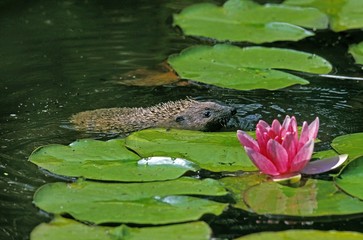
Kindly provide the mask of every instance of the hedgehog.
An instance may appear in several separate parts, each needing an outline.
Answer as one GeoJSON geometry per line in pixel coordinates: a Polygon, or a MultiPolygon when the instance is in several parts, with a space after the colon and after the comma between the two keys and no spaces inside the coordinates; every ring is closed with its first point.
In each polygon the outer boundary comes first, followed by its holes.
{"type": "Polygon", "coordinates": [[[105,108],[81,112],[71,116],[70,121],[77,130],[92,132],[125,134],[149,128],[164,128],[169,129],[174,128],[181,129],[205,131],[215,131],[226,125],[228,121],[237,111],[232,107],[226,106],[213,102],[203,102],[190,99],[184,100],[172,101],[145,108],[105,108]]]}

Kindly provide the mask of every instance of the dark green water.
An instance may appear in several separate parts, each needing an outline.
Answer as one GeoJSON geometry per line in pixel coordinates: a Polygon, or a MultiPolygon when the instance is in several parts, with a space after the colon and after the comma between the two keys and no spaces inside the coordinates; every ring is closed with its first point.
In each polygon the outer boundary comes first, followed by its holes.
{"type": "MultiPolygon", "coordinates": [[[[203,86],[192,86],[130,87],[114,84],[114,78],[131,70],[143,67],[152,67],[160,63],[169,55],[197,42],[196,40],[185,38],[171,27],[171,14],[196,1],[173,0],[137,1],[129,0],[125,1],[12,1],[0,0],[0,163],[0,239],[28,239],[30,231],[40,223],[52,219],[47,214],[40,211],[32,205],[32,197],[36,189],[45,183],[60,180],[46,174],[27,161],[28,156],[38,146],[54,143],[68,144],[77,139],[90,136],[61,127],[71,114],[88,109],[121,106],[149,106],[163,101],[180,99],[189,96],[204,100],[217,100],[238,108],[237,116],[224,131],[234,131],[238,129],[252,130],[259,119],[271,120],[289,114],[310,122],[315,116],[320,116],[321,124],[319,138],[323,140],[322,149],[335,137],[344,134],[363,131],[363,81],[304,76],[311,81],[310,85],[291,87],[283,90],[271,92],[262,90],[246,92],[203,86]]],[[[298,228],[333,229],[363,231],[363,216],[351,220],[341,220],[328,223],[312,222],[270,221],[266,218],[251,216],[239,211],[228,210],[221,218],[208,219],[216,237],[236,237],[252,232],[298,228]]],[[[346,52],[348,44],[363,40],[362,32],[339,33],[321,32],[318,37],[295,43],[278,43],[269,45],[309,51],[325,57],[335,66],[334,75],[363,77],[363,72],[346,52]]]]}

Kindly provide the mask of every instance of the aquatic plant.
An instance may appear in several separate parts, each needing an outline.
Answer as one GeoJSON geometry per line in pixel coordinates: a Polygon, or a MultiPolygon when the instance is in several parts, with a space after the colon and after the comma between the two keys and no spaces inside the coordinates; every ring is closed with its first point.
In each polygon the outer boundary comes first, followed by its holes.
{"type": "Polygon", "coordinates": [[[318,116],[309,126],[305,120],[303,123],[301,132],[299,136],[296,119],[294,116],[286,116],[282,124],[276,119],[272,122],[271,126],[263,120],[259,121],[256,127],[256,140],[242,130],[237,130],[237,138],[244,147],[247,154],[254,164],[261,172],[271,176],[276,180],[295,177],[300,178],[300,174],[307,165],[311,158],[314,148],[314,142],[317,136],[319,125],[319,120],[318,116]]]}

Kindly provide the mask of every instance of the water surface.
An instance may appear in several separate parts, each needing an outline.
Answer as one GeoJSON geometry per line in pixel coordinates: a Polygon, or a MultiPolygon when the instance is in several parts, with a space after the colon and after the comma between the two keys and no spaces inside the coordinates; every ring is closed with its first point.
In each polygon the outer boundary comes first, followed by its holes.
{"type": "MultiPolygon", "coordinates": [[[[60,180],[45,173],[26,160],[36,147],[50,143],[68,144],[77,139],[88,137],[100,138],[101,136],[84,134],[62,127],[70,115],[84,110],[108,107],[150,106],[164,101],[180,99],[190,96],[202,100],[215,100],[236,107],[239,112],[224,131],[233,131],[237,129],[252,130],[259,119],[270,121],[275,118],[283,119],[286,114],[295,115],[298,119],[311,120],[319,115],[321,122],[319,137],[323,140],[322,149],[327,148],[330,140],[339,135],[363,131],[363,81],[335,79],[329,77],[305,76],[312,84],[303,86],[296,86],[273,92],[262,90],[244,92],[202,85],[178,86],[135,87],[116,84],[114,80],[119,76],[133,70],[146,67],[153,68],[173,54],[190,45],[198,43],[196,39],[182,37],[179,32],[171,27],[171,14],[196,1],[173,0],[143,1],[74,1],[12,1],[2,0],[0,4],[0,147],[0,239],[28,239],[30,231],[41,222],[48,221],[52,218],[32,205],[32,197],[36,189],[45,183],[60,180]]],[[[325,223],[274,221],[232,210],[217,219],[208,219],[217,237],[236,237],[247,233],[265,230],[277,230],[293,228],[313,228],[363,231],[362,217],[346,222],[325,223]]],[[[278,43],[269,45],[293,48],[318,54],[328,59],[335,67],[333,75],[363,77],[362,70],[346,52],[348,44],[363,40],[362,33],[354,32],[336,34],[326,31],[313,38],[296,43],[278,43]]]]}

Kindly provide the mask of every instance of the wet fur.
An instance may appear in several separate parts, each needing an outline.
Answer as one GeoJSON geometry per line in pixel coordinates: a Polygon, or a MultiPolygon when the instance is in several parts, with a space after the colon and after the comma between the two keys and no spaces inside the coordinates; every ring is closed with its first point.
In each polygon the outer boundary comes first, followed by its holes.
{"type": "Polygon", "coordinates": [[[172,128],[207,131],[212,131],[221,128],[230,118],[234,113],[234,109],[230,107],[221,105],[213,102],[204,102],[189,99],[163,103],[147,108],[106,108],[82,112],[76,114],[71,117],[70,122],[74,125],[77,130],[84,130],[93,132],[114,133],[128,133],[148,128],[162,127],[163,128],[172,128]]]}

